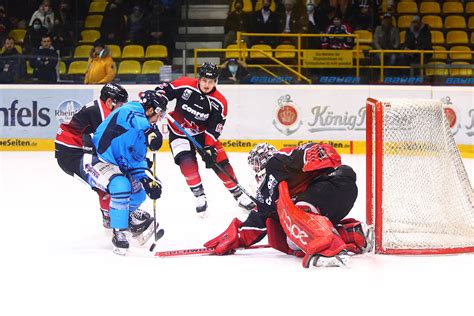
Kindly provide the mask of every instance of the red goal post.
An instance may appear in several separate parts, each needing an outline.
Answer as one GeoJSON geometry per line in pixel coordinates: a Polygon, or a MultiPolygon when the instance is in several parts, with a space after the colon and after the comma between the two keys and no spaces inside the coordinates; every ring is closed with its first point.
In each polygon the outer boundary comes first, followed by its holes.
{"type": "Polygon", "coordinates": [[[368,98],[366,104],[366,215],[368,224],[374,224],[376,241],[375,252],[382,254],[442,254],[474,252],[474,201],[472,188],[468,176],[444,113],[442,103],[436,100],[398,99],[383,100],[368,98]]]}

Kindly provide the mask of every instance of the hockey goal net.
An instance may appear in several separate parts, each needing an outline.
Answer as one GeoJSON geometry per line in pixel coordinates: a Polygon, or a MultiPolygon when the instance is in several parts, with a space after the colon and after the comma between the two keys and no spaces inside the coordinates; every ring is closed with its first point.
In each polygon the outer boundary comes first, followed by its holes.
{"type": "Polygon", "coordinates": [[[396,99],[378,100],[369,98],[366,103],[367,117],[366,133],[367,167],[367,222],[375,225],[376,252],[390,254],[425,254],[474,252],[474,205],[473,192],[468,176],[444,113],[442,102],[432,100],[396,99]]]}

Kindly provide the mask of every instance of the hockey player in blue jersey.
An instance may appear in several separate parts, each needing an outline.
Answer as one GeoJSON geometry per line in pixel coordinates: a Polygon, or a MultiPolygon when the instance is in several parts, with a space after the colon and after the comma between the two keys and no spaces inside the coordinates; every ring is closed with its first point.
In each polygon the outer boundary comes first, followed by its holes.
{"type": "Polygon", "coordinates": [[[141,93],[139,102],[129,102],[114,111],[100,124],[95,133],[92,140],[97,153],[86,166],[89,184],[109,193],[111,197],[110,206],[110,221],[114,234],[112,241],[115,253],[125,255],[129,245],[126,232],[142,233],[150,227],[154,219],[148,216],[139,220],[132,215],[145,200],[147,195],[154,200],[158,199],[161,194],[161,184],[149,171],[149,161],[146,157],[147,149],[158,150],[162,142],[162,136],[155,126],[156,122],[165,116],[167,100],[156,92],[151,90],[141,93]]]}

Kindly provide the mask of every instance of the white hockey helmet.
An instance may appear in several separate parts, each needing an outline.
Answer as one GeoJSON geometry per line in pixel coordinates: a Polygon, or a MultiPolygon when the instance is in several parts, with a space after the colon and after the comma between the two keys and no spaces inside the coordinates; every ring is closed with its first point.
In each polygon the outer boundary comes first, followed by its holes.
{"type": "Polygon", "coordinates": [[[248,163],[258,183],[260,183],[265,177],[266,173],[265,168],[268,162],[273,155],[277,152],[276,148],[272,145],[267,143],[259,143],[249,152],[248,163]]]}

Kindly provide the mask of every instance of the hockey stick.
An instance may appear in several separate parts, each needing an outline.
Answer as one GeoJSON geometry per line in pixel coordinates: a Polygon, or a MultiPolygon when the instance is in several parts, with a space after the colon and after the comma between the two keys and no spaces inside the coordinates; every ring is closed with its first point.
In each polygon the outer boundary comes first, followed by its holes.
{"type": "MultiPolygon", "coordinates": [[[[202,145],[197,142],[194,137],[189,134],[171,115],[167,114],[166,113],[166,118],[172,122],[181,132],[185,134],[188,139],[192,142],[202,157],[207,156],[208,156],[202,145]]],[[[216,168],[227,176],[237,187],[255,203],[258,205],[259,203],[246,189],[242,187],[238,181],[234,178],[224,169],[216,162],[214,161],[213,163],[216,168]]]]}
{"type": "MultiPolygon", "coordinates": [[[[149,250],[151,253],[154,249],[156,245],[157,239],[157,234],[156,227],[157,229],[156,212],[156,200],[153,200],[153,212],[154,220],[153,218],[154,232],[154,243],[150,246],[149,250]]],[[[156,174],[156,152],[153,152],[153,175],[155,178],[156,174]]]]}
{"type": "MultiPolygon", "coordinates": [[[[214,248],[196,248],[192,249],[172,250],[157,252],[156,252],[154,256],[159,257],[171,257],[176,256],[197,255],[213,255],[214,253],[214,248]]],[[[243,248],[239,248],[236,250],[244,250],[255,249],[270,248],[270,246],[268,245],[254,245],[247,247],[243,248]]]]}

